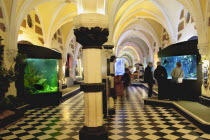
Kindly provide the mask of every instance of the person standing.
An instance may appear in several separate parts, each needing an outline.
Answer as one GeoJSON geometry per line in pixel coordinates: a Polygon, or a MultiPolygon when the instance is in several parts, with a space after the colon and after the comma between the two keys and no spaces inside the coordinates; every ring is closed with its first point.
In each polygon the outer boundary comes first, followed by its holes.
{"type": "Polygon", "coordinates": [[[126,67],[124,75],[122,77],[123,84],[126,91],[127,93],[128,87],[130,84],[131,80],[130,73],[131,73],[129,69],[127,68],[126,67]]]}
{"type": "Polygon", "coordinates": [[[184,72],[181,67],[182,67],[181,63],[179,61],[178,63],[177,61],[176,66],[172,71],[170,75],[172,76],[172,95],[171,100],[176,100],[180,99],[181,94],[179,93],[181,92],[180,89],[181,83],[178,82],[178,78],[183,78],[184,76],[184,72]]]}
{"type": "Polygon", "coordinates": [[[165,93],[166,91],[167,90],[163,87],[166,86],[167,81],[166,83],[166,81],[168,74],[167,76],[167,72],[166,70],[162,65],[161,67],[161,62],[158,61],[157,63],[157,67],[154,72],[154,76],[157,81],[158,85],[158,99],[162,99],[167,98],[165,93]]]}
{"type": "Polygon", "coordinates": [[[145,68],[144,79],[144,83],[145,81],[148,85],[149,90],[148,88],[149,91],[148,92],[148,97],[151,97],[153,92],[153,87],[154,81],[152,69],[153,65],[152,62],[149,62],[147,67],[145,68]]]}

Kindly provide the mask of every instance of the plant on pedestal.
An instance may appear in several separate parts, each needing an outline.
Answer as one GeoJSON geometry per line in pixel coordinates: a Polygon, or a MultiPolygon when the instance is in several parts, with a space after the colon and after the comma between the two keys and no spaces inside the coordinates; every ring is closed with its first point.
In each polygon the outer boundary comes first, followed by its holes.
{"type": "Polygon", "coordinates": [[[10,88],[10,83],[14,82],[16,80],[19,73],[19,71],[18,66],[24,63],[24,58],[25,60],[26,56],[21,54],[18,54],[14,60],[13,64],[11,65],[9,69],[5,68],[3,61],[4,48],[3,47],[5,46],[0,45],[0,113],[4,112],[6,110],[11,110],[15,109],[18,105],[22,105],[23,103],[22,99],[21,99],[17,97],[12,96],[14,95],[10,95],[6,97],[5,98],[5,93],[9,92],[8,91],[9,86],[10,88]],[[14,70],[13,66],[16,62],[16,70],[14,70]]]}

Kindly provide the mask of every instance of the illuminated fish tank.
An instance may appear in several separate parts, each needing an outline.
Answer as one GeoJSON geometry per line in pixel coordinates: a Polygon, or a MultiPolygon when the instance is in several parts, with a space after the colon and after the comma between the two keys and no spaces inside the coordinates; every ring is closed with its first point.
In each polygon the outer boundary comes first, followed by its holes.
{"type": "Polygon", "coordinates": [[[24,87],[25,93],[34,94],[51,93],[58,92],[59,88],[58,87],[58,63],[56,59],[37,59],[27,58],[29,59],[25,59],[26,65],[24,73],[24,87]]]}
{"type": "Polygon", "coordinates": [[[196,55],[185,55],[181,56],[177,56],[163,57],[161,58],[162,66],[164,66],[166,68],[168,76],[168,79],[171,79],[172,78],[170,74],[175,67],[177,62],[181,62],[182,66],[182,68],[184,71],[184,79],[189,79],[196,80],[197,78],[197,64],[196,55]]]}

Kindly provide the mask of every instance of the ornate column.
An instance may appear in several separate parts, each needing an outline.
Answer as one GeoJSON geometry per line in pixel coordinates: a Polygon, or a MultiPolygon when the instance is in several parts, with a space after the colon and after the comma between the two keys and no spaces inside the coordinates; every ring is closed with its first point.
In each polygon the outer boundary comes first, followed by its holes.
{"type": "Polygon", "coordinates": [[[105,86],[102,82],[102,60],[101,55],[102,57],[102,45],[107,42],[107,38],[109,33],[107,28],[108,24],[108,20],[107,16],[99,14],[93,13],[83,14],[79,15],[74,18],[74,24],[76,29],[74,29],[74,33],[76,37],[76,41],[83,46],[84,68],[84,84],[81,85],[81,90],[85,91],[84,92],[85,106],[85,122],[84,127],[80,130],[79,134],[80,140],[107,140],[108,138],[107,131],[103,125],[102,99],[102,92],[105,88],[105,86]]]}

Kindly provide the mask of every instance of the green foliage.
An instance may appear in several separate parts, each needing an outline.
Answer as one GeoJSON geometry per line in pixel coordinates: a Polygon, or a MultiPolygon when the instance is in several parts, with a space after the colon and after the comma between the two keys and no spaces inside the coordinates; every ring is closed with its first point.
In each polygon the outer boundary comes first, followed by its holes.
{"type": "Polygon", "coordinates": [[[37,94],[54,92],[58,91],[58,87],[57,72],[57,62],[56,60],[44,59],[45,60],[39,59],[26,59],[26,64],[24,76],[24,85],[25,93],[33,94],[37,94]]]}
{"type": "Polygon", "coordinates": [[[5,68],[3,61],[4,48],[1,45],[0,50],[0,113],[5,110],[8,109],[14,109],[14,108],[23,104],[24,104],[23,100],[17,97],[10,95],[8,97],[4,97],[6,92],[8,92],[8,89],[10,85],[10,83],[14,82],[16,80],[19,73],[19,69],[14,70],[13,67],[14,62],[15,63],[17,64],[17,68],[18,67],[23,64],[24,64],[24,60],[26,57],[26,55],[18,54],[14,60],[13,64],[10,67],[9,69],[5,68]]]}
{"type": "Polygon", "coordinates": [[[35,66],[35,64],[31,62],[26,62],[29,63],[30,63],[30,65],[26,65],[25,70],[24,81],[24,85],[27,93],[33,94],[37,92],[37,90],[34,86],[34,84],[37,84],[42,78],[43,80],[43,75],[39,75],[38,73],[40,72],[36,69],[35,68],[34,64],[35,66]]]}
{"type": "Polygon", "coordinates": [[[16,80],[19,73],[17,69],[17,71],[14,70],[12,66],[15,62],[19,65],[23,64],[24,62],[25,57],[26,59],[26,55],[19,54],[15,57],[17,58],[14,58],[14,62],[9,69],[5,68],[5,66],[3,64],[3,53],[4,52],[0,53],[0,57],[2,58],[0,64],[0,80],[1,78],[0,83],[0,101],[3,96],[4,98],[4,93],[6,93],[7,92],[10,85],[10,83],[14,82],[16,80]]]}

